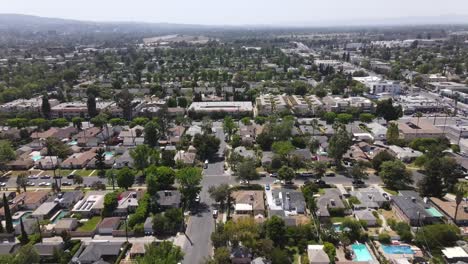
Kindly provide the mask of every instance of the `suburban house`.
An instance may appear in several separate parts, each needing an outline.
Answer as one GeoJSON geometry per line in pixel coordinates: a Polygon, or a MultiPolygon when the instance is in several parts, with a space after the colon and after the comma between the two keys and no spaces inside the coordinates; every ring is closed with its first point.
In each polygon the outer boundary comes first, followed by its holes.
{"type": "Polygon", "coordinates": [[[364,209],[368,208],[375,209],[381,208],[384,204],[388,202],[383,196],[381,192],[376,189],[368,188],[364,189],[360,189],[356,191],[351,192],[351,195],[354,196],[358,199],[360,203],[359,204],[355,204],[353,205],[354,209],[364,209]]]}
{"type": "Polygon", "coordinates": [[[70,232],[76,229],[78,225],[78,220],[75,218],[62,218],[55,223],[54,230],[56,234],[60,234],[64,231],[70,232]]]}
{"type": "Polygon", "coordinates": [[[249,150],[244,147],[244,146],[240,146],[236,148],[235,148],[233,153],[235,153],[244,158],[247,159],[247,158],[254,159],[256,158],[256,155],[254,150],[249,150]]]}
{"type": "Polygon", "coordinates": [[[424,200],[419,196],[417,192],[413,191],[399,191],[398,195],[392,197],[392,207],[397,216],[409,223],[412,226],[419,226],[423,224],[430,224],[440,222],[443,215],[436,209],[432,207],[426,202],[426,197],[424,200]]]}
{"type": "Polygon", "coordinates": [[[81,253],[78,258],[79,263],[84,264],[92,264],[98,261],[105,261],[109,263],[114,263],[120,253],[122,246],[123,242],[91,242],[81,253]]]}
{"type": "Polygon", "coordinates": [[[455,221],[455,214],[457,206],[455,201],[451,200],[442,199],[434,197],[431,197],[430,200],[431,204],[440,212],[444,214],[444,215],[450,222],[455,224],[459,226],[468,226],[468,205],[466,201],[464,201],[458,205],[458,209],[455,221]]]}
{"type": "Polygon", "coordinates": [[[119,199],[117,208],[114,211],[114,215],[126,215],[126,214],[135,212],[135,211],[138,206],[138,201],[143,197],[144,193],[143,191],[127,191],[122,193],[121,192],[119,199]]]}
{"type": "Polygon", "coordinates": [[[443,256],[447,263],[467,263],[468,261],[468,254],[463,247],[451,247],[449,248],[445,248],[441,250],[443,256]]]}
{"type": "Polygon", "coordinates": [[[48,198],[49,193],[46,191],[38,191],[36,192],[24,192],[20,194],[17,195],[14,200],[12,204],[17,203],[19,204],[20,208],[28,210],[34,210],[38,208],[41,204],[45,202],[48,198]]]}
{"type": "Polygon", "coordinates": [[[133,159],[130,154],[130,150],[127,149],[123,154],[115,159],[115,161],[114,168],[119,169],[123,168],[124,167],[132,167],[133,165],[133,159]]]}
{"type": "Polygon", "coordinates": [[[107,193],[107,191],[90,191],[86,193],[86,196],[75,204],[72,210],[72,213],[78,213],[87,216],[100,215],[104,207],[104,198],[107,193]]]}
{"type": "Polygon", "coordinates": [[[179,191],[175,190],[165,190],[161,191],[157,191],[157,204],[162,208],[168,209],[171,208],[179,208],[181,204],[181,194],[179,191]]]}
{"type": "Polygon", "coordinates": [[[341,192],[337,189],[325,189],[325,193],[318,198],[316,203],[318,208],[316,213],[320,221],[327,221],[335,212],[342,211],[344,212],[346,208],[342,200],[342,196],[341,192]]]}
{"type": "Polygon", "coordinates": [[[306,214],[306,205],[304,197],[302,192],[296,190],[288,189],[275,189],[271,191],[271,198],[268,198],[269,214],[271,216],[276,215],[284,219],[288,225],[296,225],[297,223],[295,216],[302,215],[306,214]]]}
{"type": "Polygon", "coordinates": [[[71,156],[66,159],[60,164],[61,168],[66,169],[81,169],[85,168],[88,163],[96,156],[95,150],[91,148],[91,150],[84,152],[72,154],[71,156]]]}
{"type": "Polygon", "coordinates": [[[373,211],[368,209],[363,209],[365,210],[356,210],[353,212],[354,216],[357,220],[365,222],[368,225],[366,226],[372,227],[377,225],[377,218],[373,215],[373,211]]]}
{"type": "Polygon", "coordinates": [[[186,165],[192,165],[195,163],[196,157],[196,153],[189,150],[189,151],[180,150],[175,154],[174,159],[175,162],[180,162],[186,165]]]}
{"type": "Polygon", "coordinates": [[[112,235],[112,231],[115,230],[117,230],[121,222],[121,218],[119,217],[106,217],[108,218],[103,218],[102,220],[97,227],[97,232],[101,235],[112,235]]]}
{"type": "Polygon", "coordinates": [[[330,262],[330,260],[327,254],[324,250],[323,247],[325,246],[321,245],[308,245],[307,249],[307,253],[309,261],[310,264],[329,264],[330,262]]]}
{"type": "Polygon", "coordinates": [[[62,250],[64,246],[64,242],[41,242],[33,245],[42,260],[47,259],[52,259],[54,255],[55,251],[62,250]]]}
{"type": "Polygon", "coordinates": [[[60,193],[56,199],[56,200],[59,204],[61,208],[65,208],[66,209],[70,208],[74,205],[85,196],[83,192],[78,190],[79,191],[72,191],[60,193]]]}
{"type": "Polygon", "coordinates": [[[55,202],[44,202],[46,203],[42,203],[31,215],[32,217],[40,220],[44,220],[49,219],[57,212],[59,208],[59,204],[55,202]]]}
{"type": "Polygon", "coordinates": [[[251,191],[243,190],[241,191],[234,191],[231,195],[233,202],[234,210],[235,214],[234,217],[251,216],[261,218],[265,218],[265,206],[264,191],[251,191]]]}

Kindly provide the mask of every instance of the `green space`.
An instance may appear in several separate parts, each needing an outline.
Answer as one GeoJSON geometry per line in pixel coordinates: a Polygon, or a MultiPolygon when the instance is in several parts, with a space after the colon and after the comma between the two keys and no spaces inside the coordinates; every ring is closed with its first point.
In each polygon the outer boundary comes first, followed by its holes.
{"type": "Polygon", "coordinates": [[[101,222],[102,218],[99,216],[94,216],[77,229],[77,231],[85,232],[89,232],[95,230],[97,225],[101,222]]]}

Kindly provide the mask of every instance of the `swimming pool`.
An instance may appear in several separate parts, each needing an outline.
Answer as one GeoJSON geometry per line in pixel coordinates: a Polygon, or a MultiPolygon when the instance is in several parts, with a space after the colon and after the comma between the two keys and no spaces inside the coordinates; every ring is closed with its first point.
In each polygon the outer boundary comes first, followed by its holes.
{"type": "Polygon", "coordinates": [[[341,223],[334,223],[333,226],[334,231],[338,233],[341,232],[342,226],[341,228],[341,223]]]}
{"type": "Polygon", "coordinates": [[[400,245],[382,245],[382,248],[385,253],[390,254],[414,254],[414,252],[411,248],[410,246],[400,245]]]}
{"type": "Polygon", "coordinates": [[[432,207],[431,208],[425,209],[427,213],[428,212],[431,216],[436,217],[440,217],[440,218],[444,216],[436,209],[432,207]]]}
{"type": "Polygon", "coordinates": [[[103,154],[105,154],[105,159],[107,160],[111,159],[114,155],[114,152],[110,151],[107,151],[103,154]]]}
{"type": "Polygon", "coordinates": [[[75,140],[68,142],[67,144],[71,146],[77,145],[79,143],[75,140]]]}
{"type": "Polygon", "coordinates": [[[42,156],[40,155],[36,155],[38,156],[32,156],[32,160],[35,161],[41,160],[42,158],[42,156]]]}
{"type": "Polygon", "coordinates": [[[18,212],[13,215],[12,218],[13,222],[12,220],[13,225],[18,225],[20,222],[20,218],[24,219],[23,220],[30,216],[32,213],[31,211],[27,211],[25,212],[18,212]]]}
{"type": "Polygon", "coordinates": [[[53,219],[52,223],[55,224],[61,219],[64,218],[67,214],[68,216],[69,211],[67,210],[60,210],[59,213],[56,214],[53,218],[53,219]]]}
{"type": "Polygon", "coordinates": [[[361,262],[373,261],[373,260],[372,256],[367,247],[365,244],[354,244],[351,246],[355,256],[356,257],[352,260],[361,262]]]}

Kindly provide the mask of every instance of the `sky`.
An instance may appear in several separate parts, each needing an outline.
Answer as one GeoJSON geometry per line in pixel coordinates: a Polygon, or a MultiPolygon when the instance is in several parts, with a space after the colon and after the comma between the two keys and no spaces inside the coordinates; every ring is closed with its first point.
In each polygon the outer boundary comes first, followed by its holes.
{"type": "Polygon", "coordinates": [[[361,21],[365,23],[382,19],[386,19],[410,17],[432,17],[454,15],[468,17],[468,0],[462,0],[304,0],[146,0],[28,0],[0,0],[0,13],[9,13],[35,15],[39,16],[94,21],[164,22],[171,23],[216,25],[319,25],[331,22],[342,23],[361,21]]]}

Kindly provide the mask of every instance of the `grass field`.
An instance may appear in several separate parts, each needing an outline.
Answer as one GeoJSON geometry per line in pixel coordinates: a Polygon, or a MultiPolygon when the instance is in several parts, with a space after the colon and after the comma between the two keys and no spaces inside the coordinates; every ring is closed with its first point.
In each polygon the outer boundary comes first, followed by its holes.
{"type": "Polygon", "coordinates": [[[102,219],[100,216],[94,216],[77,229],[77,231],[87,232],[95,230],[97,225],[99,224],[102,219]]]}

